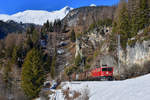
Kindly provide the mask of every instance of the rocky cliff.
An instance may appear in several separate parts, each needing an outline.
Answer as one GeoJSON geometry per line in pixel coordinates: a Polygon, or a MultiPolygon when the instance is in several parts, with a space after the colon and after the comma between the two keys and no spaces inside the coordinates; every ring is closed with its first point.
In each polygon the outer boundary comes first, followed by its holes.
{"type": "Polygon", "coordinates": [[[120,73],[123,75],[125,75],[129,73],[127,72],[132,73],[129,71],[131,71],[139,73],[145,73],[149,70],[146,70],[146,66],[147,68],[150,61],[150,41],[148,40],[140,41],[135,42],[135,45],[133,46],[129,46],[127,43],[127,46],[125,50],[124,49],[120,49],[119,54],[121,56],[118,56],[117,39],[117,35],[115,41],[111,41],[110,40],[112,32],[112,31],[111,27],[98,27],[102,29],[100,30],[105,30],[103,35],[101,31],[97,31],[96,27],[94,30],[88,32],[84,35],[81,36],[80,39],[77,40],[76,47],[76,56],[78,52],[79,53],[87,58],[87,62],[91,67],[91,68],[101,65],[99,66],[105,65],[114,67],[114,76],[118,76],[119,72],[120,73]],[[111,42],[113,42],[115,45],[115,49],[112,51],[110,51],[110,47],[111,42]],[[118,68],[118,58],[120,58],[120,68],[118,68]],[[88,61],[89,59],[89,57],[91,61],[88,61]],[[85,40],[86,37],[86,42],[85,40]]]}

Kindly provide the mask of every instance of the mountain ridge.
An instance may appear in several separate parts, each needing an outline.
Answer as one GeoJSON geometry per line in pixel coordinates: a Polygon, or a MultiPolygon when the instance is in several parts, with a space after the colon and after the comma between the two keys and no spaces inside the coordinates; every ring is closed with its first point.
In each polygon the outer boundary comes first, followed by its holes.
{"type": "Polygon", "coordinates": [[[50,12],[43,10],[26,10],[22,12],[19,12],[15,14],[11,15],[4,14],[0,14],[0,20],[6,21],[11,20],[15,21],[19,23],[21,22],[24,23],[31,23],[39,25],[42,25],[48,20],[52,22],[56,19],[62,19],[74,8],[68,7],[70,6],[65,6],[65,7],[59,10],[54,11],[50,12]]]}
{"type": "Polygon", "coordinates": [[[86,6],[84,7],[76,8],[72,10],[64,17],[63,22],[64,23],[70,27],[70,28],[75,30],[77,32],[75,33],[80,33],[85,31],[85,29],[88,29],[90,25],[100,20],[109,19],[113,20],[112,19],[114,18],[114,14],[116,7],[114,6],[86,6]]]}

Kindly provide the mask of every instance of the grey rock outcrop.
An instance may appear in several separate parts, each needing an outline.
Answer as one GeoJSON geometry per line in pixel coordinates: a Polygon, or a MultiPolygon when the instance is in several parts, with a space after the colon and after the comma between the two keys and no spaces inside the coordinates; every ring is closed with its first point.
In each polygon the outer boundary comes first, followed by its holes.
{"type": "Polygon", "coordinates": [[[93,30],[93,31],[86,33],[88,34],[82,37],[88,37],[88,43],[83,42],[83,39],[78,40],[76,44],[76,55],[78,51],[79,53],[80,51],[81,55],[85,55],[88,53],[84,53],[83,50],[84,49],[86,49],[85,52],[89,50],[89,47],[93,46],[93,52],[94,50],[98,50],[100,51],[100,53],[93,62],[92,67],[99,65],[102,66],[103,64],[112,67],[114,67],[114,75],[116,75],[116,76],[120,73],[126,73],[126,71],[127,71],[135,65],[136,65],[141,68],[143,67],[145,62],[150,61],[150,43],[149,39],[148,41],[139,42],[137,41],[134,46],[131,46],[127,45],[126,50],[120,49],[119,53],[120,57],[120,68],[118,68],[118,61],[117,46],[116,48],[113,52],[109,52],[110,42],[106,41],[111,37],[108,38],[108,35],[111,34],[111,28],[103,27],[103,31],[104,30],[108,29],[110,31],[105,31],[102,35],[100,31],[96,31],[96,29],[93,30]],[[88,46],[83,46],[84,43],[88,46]],[[89,41],[91,44],[93,45],[89,45],[89,41]],[[80,48],[79,46],[80,44],[80,48]],[[98,48],[99,46],[99,49],[98,48]]]}

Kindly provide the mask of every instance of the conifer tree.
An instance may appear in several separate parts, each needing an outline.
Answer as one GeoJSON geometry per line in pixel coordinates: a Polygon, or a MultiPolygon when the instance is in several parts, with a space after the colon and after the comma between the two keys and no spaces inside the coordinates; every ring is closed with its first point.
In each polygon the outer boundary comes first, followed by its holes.
{"type": "Polygon", "coordinates": [[[13,50],[12,57],[12,62],[13,64],[17,64],[19,68],[20,67],[21,67],[23,63],[23,59],[25,55],[24,53],[25,53],[21,46],[15,46],[13,50]]]}
{"type": "Polygon", "coordinates": [[[128,10],[130,14],[130,16],[131,18],[133,13],[134,13],[138,6],[139,0],[128,0],[128,10]]]}
{"type": "Polygon", "coordinates": [[[138,28],[139,30],[145,28],[147,25],[148,27],[149,21],[149,13],[148,0],[140,0],[138,12],[139,16],[139,19],[137,20],[138,22],[138,28]]]}
{"type": "Polygon", "coordinates": [[[75,59],[75,64],[76,66],[80,66],[80,65],[82,61],[82,59],[80,53],[78,53],[77,57],[75,59]]]}
{"type": "Polygon", "coordinates": [[[67,24],[65,24],[64,26],[63,24],[62,31],[64,33],[66,33],[67,24]]]}
{"type": "Polygon", "coordinates": [[[31,39],[31,37],[28,37],[25,43],[25,48],[26,46],[27,51],[33,48],[33,43],[31,39]]]}
{"type": "Polygon", "coordinates": [[[45,26],[48,32],[49,29],[49,23],[50,25],[49,21],[48,19],[45,25],[45,26]]]}
{"type": "Polygon", "coordinates": [[[52,61],[50,73],[52,78],[55,78],[55,71],[56,59],[56,54],[55,54],[52,59],[52,61]]]}
{"type": "Polygon", "coordinates": [[[44,69],[45,73],[50,73],[50,68],[52,61],[52,57],[48,55],[44,55],[43,57],[43,61],[45,61],[44,65],[44,69]]]}
{"type": "Polygon", "coordinates": [[[131,5],[129,6],[130,12],[130,18],[131,24],[132,30],[131,28],[132,37],[136,35],[138,32],[140,30],[148,26],[149,24],[149,11],[148,0],[129,0],[128,3],[128,5],[131,5]]]}
{"type": "Polygon", "coordinates": [[[53,24],[54,23],[50,22],[49,27],[49,31],[52,32],[53,32],[54,28],[53,30],[53,24]]]}
{"type": "Polygon", "coordinates": [[[129,19],[128,12],[126,6],[126,4],[123,4],[123,6],[121,10],[120,11],[118,22],[119,33],[123,34],[124,36],[128,35],[129,31],[129,19]]]}
{"type": "Polygon", "coordinates": [[[18,46],[14,47],[12,55],[12,62],[14,65],[17,61],[17,58],[18,54],[17,56],[18,47],[16,47],[18,46]]]}
{"type": "Polygon", "coordinates": [[[76,36],[74,30],[72,30],[71,35],[71,41],[74,42],[76,41],[76,36]]]}
{"type": "Polygon", "coordinates": [[[133,37],[137,34],[138,30],[138,22],[139,18],[138,14],[139,0],[129,0],[128,3],[128,5],[130,5],[129,9],[130,13],[129,11],[130,15],[131,28],[130,33],[131,31],[131,37],[133,37]]]}
{"type": "Polygon", "coordinates": [[[30,99],[37,97],[42,87],[44,80],[44,75],[45,77],[44,73],[43,64],[41,57],[42,59],[42,56],[40,52],[34,48],[27,54],[27,57],[25,58],[25,62],[24,62],[22,71],[21,82],[22,89],[23,89],[25,93],[28,97],[30,99]]]}
{"type": "Polygon", "coordinates": [[[40,38],[40,34],[36,31],[38,30],[33,30],[32,37],[32,41],[34,46],[37,46],[39,38],[40,38]]]}
{"type": "Polygon", "coordinates": [[[117,9],[118,9],[117,12],[116,19],[113,25],[113,31],[116,32],[116,33],[121,35],[121,44],[122,48],[126,49],[124,48],[126,48],[126,44],[129,37],[130,38],[131,37],[130,30],[129,17],[127,7],[127,2],[126,4],[125,0],[122,0],[119,5],[117,9]]]}
{"type": "Polygon", "coordinates": [[[30,27],[30,33],[32,34],[35,29],[35,27],[36,26],[32,25],[30,27]]]}

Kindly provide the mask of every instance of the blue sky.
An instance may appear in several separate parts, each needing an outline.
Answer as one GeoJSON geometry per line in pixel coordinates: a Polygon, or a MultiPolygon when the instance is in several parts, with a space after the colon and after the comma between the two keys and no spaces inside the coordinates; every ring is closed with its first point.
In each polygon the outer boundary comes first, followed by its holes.
{"type": "Polygon", "coordinates": [[[12,14],[16,13],[20,11],[29,10],[44,10],[51,11],[58,10],[64,7],[65,6],[69,6],[75,8],[81,7],[83,6],[87,6],[91,4],[102,5],[111,5],[118,4],[116,3],[120,0],[1,0],[0,5],[0,14],[12,14]]]}

